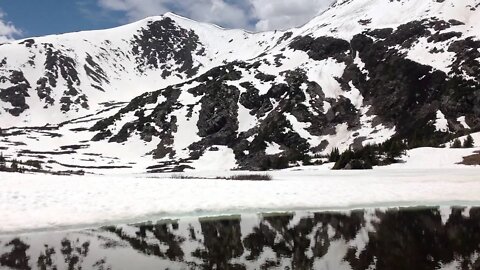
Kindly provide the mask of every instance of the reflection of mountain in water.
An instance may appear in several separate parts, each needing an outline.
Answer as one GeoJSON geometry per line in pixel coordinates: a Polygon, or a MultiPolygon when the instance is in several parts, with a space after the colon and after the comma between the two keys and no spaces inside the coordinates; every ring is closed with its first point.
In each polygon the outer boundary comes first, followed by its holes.
{"type": "Polygon", "coordinates": [[[137,225],[104,227],[100,229],[76,232],[35,234],[16,238],[0,237],[0,266],[16,269],[208,269],[442,269],[480,269],[480,208],[424,209],[380,210],[354,211],[346,213],[327,213],[250,216],[237,216],[214,219],[167,221],[137,225]]]}

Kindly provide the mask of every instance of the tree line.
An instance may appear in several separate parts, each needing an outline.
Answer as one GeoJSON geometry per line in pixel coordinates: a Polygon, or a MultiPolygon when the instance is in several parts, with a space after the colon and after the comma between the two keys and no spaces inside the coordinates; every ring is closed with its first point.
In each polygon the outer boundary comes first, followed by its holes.
{"type": "MultiPolygon", "coordinates": [[[[408,140],[404,140],[393,138],[381,144],[370,144],[358,149],[354,149],[350,148],[341,153],[338,148],[333,148],[328,156],[328,162],[334,162],[333,170],[350,169],[371,169],[375,166],[382,166],[400,162],[401,157],[406,154],[407,150],[414,148],[411,142],[409,144],[408,140]]],[[[473,148],[475,144],[473,137],[469,134],[462,143],[459,138],[455,139],[451,145],[451,148],[473,148]]]]}

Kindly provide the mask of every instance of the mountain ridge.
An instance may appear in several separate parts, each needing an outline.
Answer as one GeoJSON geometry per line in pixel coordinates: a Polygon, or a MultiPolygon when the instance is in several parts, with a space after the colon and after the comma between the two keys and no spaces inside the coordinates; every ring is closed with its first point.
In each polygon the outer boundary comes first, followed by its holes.
{"type": "MultiPolygon", "coordinates": [[[[169,17],[173,17],[185,24],[187,20],[178,16],[169,16],[152,17],[127,25],[108,30],[100,30],[88,31],[20,40],[16,43],[6,44],[0,47],[1,55],[13,55],[13,57],[3,57],[2,75],[8,79],[12,75],[9,69],[24,73],[29,78],[25,78],[31,102],[17,102],[22,104],[14,113],[19,115],[27,109],[24,103],[29,107],[41,103],[37,106],[63,103],[57,98],[42,103],[47,93],[35,94],[42,77],[38,73],[45,66],[43,73],[52,73],[57,80],[66,80],[61,86],[47,85],[43,87],[51,88],[54,94],[62,91],[56,88],[78,85],[76,92],[89,91],[83,98],[81,94],[73,97],[83,99],[87,104],[89,99],[103,99],[98,102],[110,101],[100,93],[105,88],[113,89],[117,94],[124,95],[123,101],[127,101],[139,94],[180,82],[198,73],[195,68],[199,68],[203,72],[226,61],[234,59],[251,58],[264,51],[251,52],[243,46],[229,42],[232,38],[253,43],[262,42],[262,36],[253,41],[254,35],[238,30],[224,30],[208,24],[198,24],[196,33],[192,32],[192,37],[182,37],[180,32],[189,33],[192,29],[183,27],[169,17]],[[189,44],[183,42],[199,36],[205,37],[196,45],[197,52],[186,52],[179,56],[174,55],[176,45],[188,49],[189,44]],[[178,62],[185,62],[183,58],[192,53],[192,71],[178,66],[178,62]],[[146,55],[141,55],[144,49],[150,50],[149,67],[143,68],[139,67],[146,55]],[[62,66],[71,66],[70,70],[75,73],[73,77],[63,72],[58,76],[59,67],[54,65],[58,63],[62,66]],[[156,47],[149,43],[149,38],[158,39],[157,43],[170,44],[166,48],[156,47]],[[168,69],[168,75],[156,79],[159,68],[168,69]],[[45,60],[38,61],[38,58],[53,58],[53,66],[45,60]],[[137,91],[132,93],[126,89],[125,84],[137,91]],[[169,36],[177,36],[177,40],[168,41],[169,36]],[[222,43],[210,49],[206,49],[216,42],[222,43]],[[167,68],[158,66],[161,61],[167,68]],[[240,47],[243,53],[235,53],[240,47]],[[84,66],[88,66],[89,71],[83,70],[84,66]],[[176,34],[170,32],[179,30],[176,34]],[[142,36],[147,39],[141,41],[142,36]],[[37,95],[41,100],[36,100],[37,95]],[[97,68],[99,72],[93,72],[97,68]]],[[[83,106],[80,99],[77,105],[73,99],[76,106],[73,110],[81,112],[77,114],[71,114],[68,107],[56,109],[55,112],[60,112],[57,123],[89,112],[87,105],[83,106]]],[[[34,118],[30,115],[24,119],[29,122],[34,118]]],[[[71,95],[64,95],[71,101],[71,95]]],[[[0,114],[0,118],[4,118],[6,114],[0,114]]],[[[94,102],[88,106],[96,106],[94,102]]]]}

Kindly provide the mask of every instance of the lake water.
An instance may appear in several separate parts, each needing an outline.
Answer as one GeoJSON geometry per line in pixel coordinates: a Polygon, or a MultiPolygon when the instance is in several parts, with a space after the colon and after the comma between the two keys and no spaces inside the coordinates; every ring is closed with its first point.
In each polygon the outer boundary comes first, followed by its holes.
{"type": "Polygon", "coordinates": [[[234,216],[203,218],[185,218],[177,220],[164,220],[140,224],[111,226],[93,229],[0,236],[0,269],[96,269],[100,270],[117,269],[309,269],[480,269],[480,208],[470,207],[438,207],[430,208],[377,209],[330,212],[304,212],[269,214],[247,214],[234,216]]]}

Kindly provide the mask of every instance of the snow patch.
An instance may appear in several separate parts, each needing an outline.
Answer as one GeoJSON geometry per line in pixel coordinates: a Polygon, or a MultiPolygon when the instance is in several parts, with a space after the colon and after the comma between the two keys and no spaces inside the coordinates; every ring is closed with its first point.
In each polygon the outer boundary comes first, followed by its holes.
{"type": "Polygon", "coordinates": [[[268,155],[275,155],[283,152],[278,144],[273,142],[274,143],[268,143],[265,152],[268,155]]]}
{"type": "Polygon", "coordinates": [[[466,129],[470,129],[470,127],[466,122],[465,116],[464,116],[457,118],[457,121],[466,129]]]}
{"type": "Polygon", "coordinates": [[[438,110],[436,114],[436,119],[435,124],[434,124],[437,131],[444,132],[448,132],[449,130],[448,126],[448,122],[443,113],[439,110],[438,110]]]}
{"type": "Polygon", "coordinates": [[[233,150],[225,146],[213,146],[219,149],[215,151],[211,150],[205,152],[198,160],[194,161],[191,165],[195,170],[200,171],[225,170],[231,170],[237,167],[235,156],[233,150]]]}

